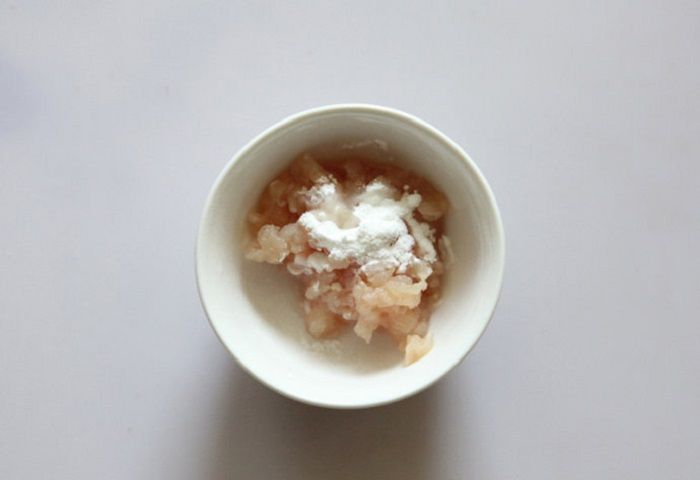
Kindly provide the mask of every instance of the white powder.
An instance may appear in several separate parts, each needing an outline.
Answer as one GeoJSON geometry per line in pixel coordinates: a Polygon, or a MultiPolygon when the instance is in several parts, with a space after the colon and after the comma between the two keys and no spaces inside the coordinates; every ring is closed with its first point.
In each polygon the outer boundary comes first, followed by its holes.
{"type": "Polygon", "coordinates": [[[432,263],[437,258],[433,245],[434,233],[429,226],[414,219],[412,214],[422,200],[419,194],[402,193],[379,180],[375,180],[366,186],[364,190],[355,196],[348,198],[339,193],[335,184],[327,183],[316,186],[309,191],[308,197],[313,208],[300,216],[298,221],[308,231],[311,243],[315,248],[326,249],[331,260],[344,261],[354,261],[363,266],[378,262],[390,264],[402,271],[420,258],[432,263]],[[414,255],[414,247],[418,255],[414,255]]]}
{"type": "Polygon", "coordinates": [[[336,189],[335,184],[331,183],[326,183],[317,185],[310,189],[307,194],[308,203],[315,207],[321,206],[322,203],[329,197],[335,194],[336,189]]]}

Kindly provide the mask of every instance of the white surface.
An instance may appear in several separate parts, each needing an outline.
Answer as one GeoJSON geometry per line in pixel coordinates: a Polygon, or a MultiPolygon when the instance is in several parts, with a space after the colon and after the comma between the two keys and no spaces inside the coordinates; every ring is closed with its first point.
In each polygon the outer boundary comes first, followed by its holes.
{"type": "Polygon", "coordinates": [[[352,2],[300,7],[278,3],[85,2],[3,2],[0,8],[0,344],[0,478],[209,479],[353,479],[357,478],[478,479],[696,479],[700,470],[699,266],[700,116],[698,48],[700,5],[694,1],[612,2],[436,2],[442,6],[410,2],[352,2]],[[340,100],[387,104],[423,117],[459,143],[479,162],[499,201],[508,240],[504,292],[493,322],[469,359],[428,392],[394,406],[359,412],[329,412],[291,402],[256,384],[238,369],[208,327],[194,289],[193,254],[197,223],[208,187],[233,152],[256,133],[291,112],[340,100]]]}
{"type": "Polygon", "coordinates": [[[472,160],[456,145],[433,128],[416,118],[384,107],[361,105],[335,105],[302,112],[270,128],[241,150],[226,167],[215,183],[206,204],[197,241],[197,273],[199,290],[211,322],[222,341],[245,369],[270,387],[290,397],[315,405],[345,408],[358,408],[386,404],[424,389],[446,374],[473,348],[491,318],[502,284],[504,260],[504,243],[502,225],[492,193],[472,160]],[[402,366],[402,356],[394,345],[377,335],[369,346],[351,331],[341,337],[339,350],[308,348],[312,340],[305,332],[299,283],[277,268],[247,261],[241,256],[249,237],[246,217],[264,188],[292,159],[305,152],[312,152],[320,159],[325,155],[349,154],[345,146],[377,139],[388,151],[365,147],[359,151],[366,155],[400,165],[428,179],[444,193],[452,207],[445,221],[445,234],[450,235],[456,260],[449,268],[440,306],[431,318],[430,331],[436,346],[420,361],[408,367],[402,366]]]}

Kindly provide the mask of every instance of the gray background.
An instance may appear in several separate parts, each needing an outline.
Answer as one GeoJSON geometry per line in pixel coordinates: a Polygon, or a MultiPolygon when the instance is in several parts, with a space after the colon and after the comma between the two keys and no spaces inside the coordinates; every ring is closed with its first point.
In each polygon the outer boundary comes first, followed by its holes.
{"type": "Polygon", "coordinates": [[[578,2],[324,2],[293,5],[289,2],[1,2],[0,16],[0,479],[125,479],[464,479],[696,479],[700,474],[700,324],[699,320],[700,170],[700,3],[696,1],[614,1],[578,2]],[[208,327],[196,294],[192,262],[196,227],[208,188],[229,157],[250,138],[288,114],[322,104],[353,101],[378,103],[406,110],[432,123],[465,147],[491,182],[502,210],[508,245],[505,285],[494,321],[470,358],[430,391],[393,406],[354,412],[327,411],[291,402],[255,383],[237,367],[208,327]]]}

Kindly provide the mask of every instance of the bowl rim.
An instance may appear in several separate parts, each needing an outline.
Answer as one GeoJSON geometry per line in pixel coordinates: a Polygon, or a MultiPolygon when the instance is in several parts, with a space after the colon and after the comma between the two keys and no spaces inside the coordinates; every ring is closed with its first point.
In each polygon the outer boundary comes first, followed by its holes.
{"type": "Polygon", "coordinates": [[[207,195],[198,226],[195,248],[195,273],[198,295],[209,324],[219,340],[241,368],[262,384],[285,397],[313,406],[347,410],[382,406],[399,401],[419,393],[429,388],[460,364],[476,346],[491,322],[496,308],[501,296],[505,265],[506,244],[501,215],[494,195],[486,179],[474,161],[459,145],[433,126],[413,115],[400,110],[380,105],[363,103],[339,103],[310,108],[288,116],[262,131],[240,149],[230,158],[217,177],[207,195]],[[202,274],[200,265],[203,251],[205,225],[208,224],[212,202],[224,180],[237,162],[248,152],[264,142],[267,138],[309,118],[330,113],[364,113],[392,117],[426,132],[454,152],[474,174],[485,194],[494,216],[496,235],[497,289],[487,318],[473,343],[443,371],[439,371],[435,376],[425,383],[412,386],[396,395],[387,396],[380,400],[338,404],[326,401],[320,401],[284,390],[256,373],[254,368],[242,361],[223,339],[213,319],[205,299],[202,274]]]}

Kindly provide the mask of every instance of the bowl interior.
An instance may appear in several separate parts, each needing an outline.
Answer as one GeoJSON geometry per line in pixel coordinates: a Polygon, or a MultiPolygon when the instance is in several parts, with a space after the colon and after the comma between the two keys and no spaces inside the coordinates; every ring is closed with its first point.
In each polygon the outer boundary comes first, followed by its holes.
{"type": "Polygon", "coordinates": [[[460,361],[476,342],[489,321],[500,290],[503,265],[503,240],[499,216],[491,194],[479,172],[456,146],[420,121],[394,111],[364,107],[336,108],[317,110],[288,119],[260,136],[236,156],[218,179],[205,209],[198,240],[197,264],[200,293],[212,325],[222,341],[243,367],[268,386],[290,397],[317,405],[351,408],[383,404],[417,392],[439,378],[460,361]],[[368,346],[350,331],[335,341],[315,342],[305,332],[300,305],[301,291],[297,281],[279,267],[246,261],[241,254],[247,237],[246,215],[267,183],[300,152],[323,149],[359,148],[405,167],[429,179],[448,196],[451,206],[446,223],[446,233],[451,240],[456,259],[447,272],[443,301],[432,316],[430,328],[435,341],[433,351],[409,367],[402,366],[402,355],[384,335],[376,335],[368,346]]]}

